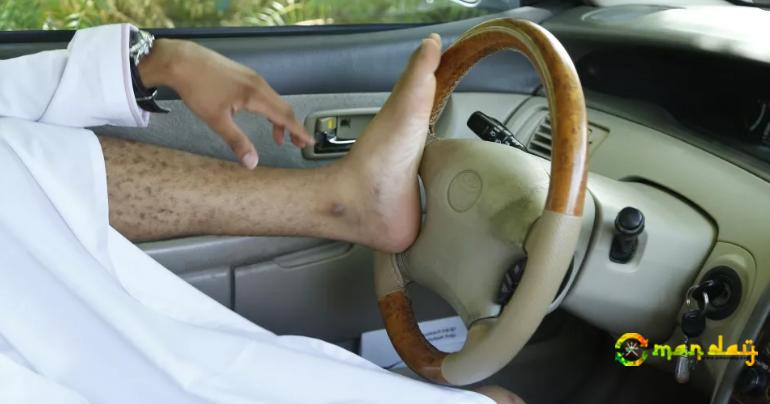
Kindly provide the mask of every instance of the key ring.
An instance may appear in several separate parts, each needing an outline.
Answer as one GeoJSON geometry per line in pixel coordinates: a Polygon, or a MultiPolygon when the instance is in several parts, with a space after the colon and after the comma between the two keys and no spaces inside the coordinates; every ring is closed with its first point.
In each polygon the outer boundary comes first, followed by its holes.
{"type": "Polygon", "coordinates": [[[709,297],[708,293],[704,290],[702,293],[703,297],[703,305],[702,312],[705,313],[707,311],[709,303],[709,297]]]}
{"type": "Polygon", "coordinates": [[[687,307],[690,307],[692,305],[692,301],[691,296],[695,289],[696,289],[701,285],[695,284],[697,285],[692,285],[686,292],[686,301],[685,303],[687,307]]]}
{"type": "MultiPolygon", "coordinates": [[[[686,306],[689,307],[692,305],[692,300],[691,296],[693,292],[702,286],[701,284],[697,284],[692,286],[687,290],[686,295],[686,306]]],[[[703,307],[698,309],[705,313],[707,309],[710,302],[708,294],[705,289],[702,290],[703,302],[703,307]]]]}

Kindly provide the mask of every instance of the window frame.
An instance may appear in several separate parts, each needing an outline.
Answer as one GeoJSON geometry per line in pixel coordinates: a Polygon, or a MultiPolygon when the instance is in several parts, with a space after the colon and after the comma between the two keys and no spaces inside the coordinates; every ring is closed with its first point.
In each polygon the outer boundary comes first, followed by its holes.
{"type": "MultiPolygon", "coordinates": [[[[220,38],[246,38],[280,36],[323,35],[338,35],[367,33],[405,29],[433,25],[429,23],[385,23],[383,24],[309,25],[263,26],[227,27],[163,28],[141,28],[158,37],[181,39],[220,38]]],[[[10,30],[6,31],[0,30],[0,44],[11,43],[69,42],[77,30],[10,30]]]]}

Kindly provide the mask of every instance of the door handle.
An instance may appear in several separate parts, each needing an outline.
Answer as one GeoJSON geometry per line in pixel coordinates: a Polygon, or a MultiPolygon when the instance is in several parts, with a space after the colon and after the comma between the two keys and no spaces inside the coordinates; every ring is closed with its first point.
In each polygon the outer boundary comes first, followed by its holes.
{"type": "Polygon", "coordinates": [[[316,112],[308,115],[305,122],[306,128],[313,133],[316,143],[303,148],[303,157],[311,159],[339,158],[347,153],[355,143],[357,139],[365,130],[378,111],[378,108],[358,108],[354,109],[345,109],[316,112]]]}
{"type": "Polygon", "coordinates": [[[325,141],[330,144],[337,146],[346,145],[350,145],[354,143],[355,143],[356,139],[342,139],[338,137],[336,133],[331,133],[325,132],[325,141]]]}

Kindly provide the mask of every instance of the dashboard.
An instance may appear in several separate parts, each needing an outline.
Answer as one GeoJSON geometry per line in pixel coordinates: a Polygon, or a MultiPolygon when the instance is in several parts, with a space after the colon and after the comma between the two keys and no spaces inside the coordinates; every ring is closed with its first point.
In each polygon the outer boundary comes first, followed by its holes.
{"type": "MultiPolygon", "coordinates": [[[[565,46],[575,62],[584,88],[600,97],[609,96],[609,102],[599,103],[603,111],[611,110],[615,101],[625,105],[631,100],[660,110],[651,114],[644,114],[636,107],[631,114],[622,114],[627,118],[670,134],[689,132],[694,135],[687,140],[766,179],[770,179],[770,56],[766,41],[770,34],[766,11],[750,7],[714,6],[670,7],[661,5],[627,5],[605,8],[575,7],[546,20],[543,25],[554,33],[565,46]],[[661,125],[669,119],[674,125],[661,125]]],[[[614,113],[621,113],[625,106],[614,113]]]]}
{"type": "MultiPolygon", "coordinates": [[[[674,196],[706,220],[707,225],[668,229],[687,238],[708,240],[709,249],[685,266],[672,264],[698,248],[656,254],[649,263],[631,268],[583,265],[561,307],[614,335],[631,331],[660,337],[660,341],[676,347],[684,339],[678,321],[684,310],[686,288],[699,282],[716,268],[727,267],[738,277],[742,290],[736,308],[724,318],[706,320],[706,327],[698,342],[706,346],[716,342],[720,336],[730,344],[748,339],[758,341],[757,350],[765,349],[770,332],[759,332],[770,309],[770,203],[770,104],[770,57],[766,43],[770,29],[760,10],[737,7],[672,8],[660,6],[625,6],[602,9],[581,6],[557,14],[542,23],[563,43],[576,64],[587,99],[590,131],[590,173],[622,182],[652,186],[674,196]]],[[[548,143],[541,128],[549,110],[542,90],[531,96],[511,95],[508,100],[487,100],[468,94],[456,98],[445,111],[446,124],[442,132],[464,126],[460,112],[496,105],[516,105],[508,115],[496,115],[524,144],[536,143],[531,152],[549,158],[549,151],[539,146],[548,143]]],[[[711,403],[765,402],[766,390],[750,398],[742,392],[747,379],[742,360],[704,360],[693,369],[690,384],[711,395],[711,403]]],[[[760,364],[751,370],[761,381],[770,377],[760,364]]],[[[674,362],[651,361],[652,365],[674,372],[674,362]]],[[[770,351],[760,355],[759,364],[770,363],[770,351]]],[[[662,238],[670,235],[649,233],[649,237],[662,238]]]]}
{"type": "Polygon", "coordinates": [[[728,147],[737,149],[766,163],[770,163],[770,74],[766,65],[751,61],[738,61],[716,55],[686,50],[645,47],[613,47],[592,52],[583,57],[577,66],[584,86],[588,89],[610,95],[635,99],[651,103],[663,108],[686,127],[728,147]]]}
{"type": "MultiPolygon", "coordinates": [[[[770,55],[766,42],[770,32],[766,11],[744,7],[676,7],[638,5],[603,8],[578,7],[559,14],[544,23],[565,45],[575,61],[587,95],[590,121],[608,129],[607,138],[592,152],[590,170],[615,179],[648,181],[679,195],[710,218],[716,231],[713,247],[691,282],[696,283],[715,267],[726,266],[736,271],[743,286],[743,292],[736,310],[724,319],[707,319],[706,330],[699,340],[705,345],[713,343],[720,335],[731,344],[748,339],[754,341],[759,355],[755,366],[747,368],[741,360],[706,360],[696,366],[694,383],[712,394],[711,403],[770,403],[770,320],[770,163],[770,55]],[[622,117],[626,122],[613,122],[622,117]]],[[[682,342],[682,332],[675,326],[667,342],[675,345],[682,342]]],[[[658,364],[674,371],[669,363],[658,364]]]]}
{"type": "MultiPolygon", "coordinates": [[[[706,240],[708,248],[702,249],[696,243],[680,249],[656,254],[644,265],[595,267],[584,264],[562,304],[569,311],[616,336],[629,330],[660,337],[660,341],[676,346],[684,339],[679,327],[679,317],[683,312],[685,291],[717,267],[729,267],[737,276],[742,286],[740,300],[730,315],[720,319],[708,319],[706,329],[699,341],[706,346],[717,341],[719,335],[731,343],[748,339],[758,341],[757,350],[765,349],[770,333],[763,333],[759,340],[754,325],[764,323],[764,316],[758,319],[757,312],[764,309],[770,277],[770,231],[770,183],[727,159],[723,148],[713,148],[709,133],[702,133],[675,119],[659,106],[647,102],[588,91],[587,96],[590,133],[590,170],[592,174],[630,184],[651,186],[672,195],[705,220],[693,218],[692,226],[668,226],[648,233],[649,238],[676,240],[706,240]]],[[[507,117],[502,109],[497,115],[522,142],[529,144],[544,135],[540,126],[547,117],[547,100],[541,96],[502,95],[486,100],[487,95],[460,94],[451,101],[443,121],[455,128],[460,117],[451,116],[479,105],[515,105],[514,110],[507,117]]],[[[743,367],[743,361],[705,360],[694,369],[691,383],[704,391],[712,392],[712,403],[727,403],[743,367]]],[[[674,362],[657,362],[652,364],[673,372],[674,362]]],[[[770,363],[769,350],[759,358],[760,363],[770,363]]],[[[549,151],[532,151],[546,157],[549,151]]],[[[751,157],[735,154],[736,159],[751,157]]],[[[671,213],[674,205],[665,204],[671,213]]],[[[457,136],[473,136],[467,132],[457,136]]]]}

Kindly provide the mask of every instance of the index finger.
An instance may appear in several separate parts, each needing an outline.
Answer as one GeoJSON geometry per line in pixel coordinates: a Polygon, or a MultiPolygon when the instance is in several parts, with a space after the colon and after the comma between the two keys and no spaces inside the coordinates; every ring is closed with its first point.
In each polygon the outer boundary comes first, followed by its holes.
{"type": "Polygon", "coordinates": [[[291,134],[301,139],[306,143],[311,145],[315,143],[314,139],[306,130],[303,125],[298,122],[291,107],[270,87],[267,85],[262,93],[263,97],[257,98],[252,98],[250,102],[246,105],[246,109],[252,112],[262,114],[269,120],[275,124],[285,127],[291,134]]]}
{"type": "Polygon", "coordinates": [[[240,129],[231,116],[224,115],[209,124],[210,127],[222,137],[232,150],[240,162],[248,169],[254,169],[258,162],[258,154],[253,144],[247,135],[240,129]]]}

